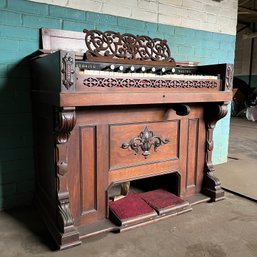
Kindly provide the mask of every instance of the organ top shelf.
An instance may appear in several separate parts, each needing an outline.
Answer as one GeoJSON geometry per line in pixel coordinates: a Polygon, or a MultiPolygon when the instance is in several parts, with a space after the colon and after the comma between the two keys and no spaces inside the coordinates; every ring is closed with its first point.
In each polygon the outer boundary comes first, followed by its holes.
{"type": "Polygon", "coordinates": [[[37,74],[34,81],[33,91],[53,95],[52,99],[57,105],[64,106],[86,106],[94,105],[149,104],[188,102],[230,101],[232,95],[231,91],[232,87],[233,69],[233,64],[221,64],[198,66],[196,62],[176,62],[170,55],[170,49],[165,40],[143,36],[135,36],[131,34],[122,34],[110,31],[102,32],[95,30],[84,30],[84,33],[41,28],[43,48],[33,61],[33,74],[37,74]]]}

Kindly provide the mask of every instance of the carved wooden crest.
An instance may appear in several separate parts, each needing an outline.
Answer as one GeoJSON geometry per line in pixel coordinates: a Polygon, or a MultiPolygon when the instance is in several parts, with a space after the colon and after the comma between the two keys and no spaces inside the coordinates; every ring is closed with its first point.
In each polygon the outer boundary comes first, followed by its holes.
{"type": "Polygon", "coordinates": [[[157,38],[153,38],[146,36],[136,36],[132,34],[127,33],[121,34],[117,32],[109,31],[103,32],[96,30],[88,30],[84,29],[83,31],[85,34],[85,42],[88,50],[85,54],[85,58],[88,60],[112,62],[117,62],[117,60],[121,63],[145,64],[148,62],[152,61],[156,64],[164,65],[169,66],[176,66],[175,60],[170,57],[170,50],[166,40],[161,39],[157,38]]]}

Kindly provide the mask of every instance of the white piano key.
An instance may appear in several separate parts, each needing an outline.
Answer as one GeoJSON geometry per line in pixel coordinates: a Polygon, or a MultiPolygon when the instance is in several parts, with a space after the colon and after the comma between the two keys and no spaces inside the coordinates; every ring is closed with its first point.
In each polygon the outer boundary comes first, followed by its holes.
{"type": "Polygon", "coordinates": [[[162,74],[148,73],[137,73],[135,72],[131,73],[127,73],[111,71],[93,70],[88,70],[84,69],[79,71],[80,74],[83,74],[88,76],[92,75],[93,76],[99,76],[99,75],[103,76],[116,77],[122,77],[126,78],[126,77],[130,78],[137,77],[141,78],[166,79],[204,79],[215,80],[219,78],[217,76],[209,75],[205,75],[185,74],[166,74],[160,75],[162,74]]]}

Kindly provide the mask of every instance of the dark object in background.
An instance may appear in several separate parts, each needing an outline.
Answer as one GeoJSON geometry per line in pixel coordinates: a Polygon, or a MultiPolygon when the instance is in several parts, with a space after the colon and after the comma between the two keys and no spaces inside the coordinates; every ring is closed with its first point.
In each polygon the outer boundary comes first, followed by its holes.
{"type": "Polygon", "coordinates": [[[249,85],[244,81],[240,78],[234,77],[233,84],[233,98],[231,108],[231,116],[236,117],[245,117],[247,108],[253,106],[255,106],[257,102],[256,99],[256,88],[255,90],[251,89],[249,85]]]}

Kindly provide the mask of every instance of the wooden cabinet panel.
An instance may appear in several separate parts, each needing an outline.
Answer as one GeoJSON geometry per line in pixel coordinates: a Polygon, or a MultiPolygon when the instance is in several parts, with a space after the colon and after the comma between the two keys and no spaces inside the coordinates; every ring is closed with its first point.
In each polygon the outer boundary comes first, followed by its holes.
{"type": "Polygon", "coordinates": [[[197,181],[197,154],[197,149],[199,142],[199,135],[198,137],[199,129],[199,119],[189,119],[188,122],[188,127],[187,148],[187,157],[186,178],[186,189],[188,190],[196,187],[197,181]]]}
{"type": "Polygon", "coordinates": [[[178,148],[179,120],[174,121],[140,123],[126,124],[110,125],[110,171],[117,169],[146,164],[178,159],[178,148]],[[148,151],[142,150],[143,144],[147,144],[146,148],[150,150],[148,151]],[[149,141],[144,137],[146,133],[150,134],[149,141]],[[127,144],[128,148],[123,149],[124,144],[127,144]],[[154,144],[159,144],[155,150],[154,144]],[[144,134],[145,129],[149,130],[144,134]]]}
{"type": "Polygon", "coordinates": [[[97,178],[96,161],[95,163],[96,157],[96,126],[89,126],[87,127],[80,127],[80,156],[81,162],[80,160],[81,165],[80,169],[81,173],[80,179],[81,187],[81,215],[85,215],[89,213],[95,212],[97,209],[97,178]]]}

